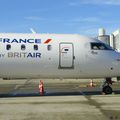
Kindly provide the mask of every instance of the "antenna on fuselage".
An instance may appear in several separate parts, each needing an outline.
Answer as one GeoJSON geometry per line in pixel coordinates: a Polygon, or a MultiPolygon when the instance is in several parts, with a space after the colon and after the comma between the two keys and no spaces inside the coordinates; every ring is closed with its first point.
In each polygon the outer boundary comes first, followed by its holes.
{"type": "Polygon", "coordinates": [[[30,31],[34,34],[36,34],[36,31],[32,28],[30,28],[30,31]]]}

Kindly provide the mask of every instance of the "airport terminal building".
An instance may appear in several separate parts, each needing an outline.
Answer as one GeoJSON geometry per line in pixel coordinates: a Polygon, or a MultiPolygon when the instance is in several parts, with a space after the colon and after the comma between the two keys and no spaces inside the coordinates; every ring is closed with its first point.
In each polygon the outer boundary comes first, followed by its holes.
{"type": "Polygon", "coordinates": [[[106,29],[100,28],[99,31],[98,37],[97,38],[107,44],[111,46],[111,47],[119,52],[120,52],[120,29],[115,31],[109,35],[106,35],[105,30],[106,29]]]}

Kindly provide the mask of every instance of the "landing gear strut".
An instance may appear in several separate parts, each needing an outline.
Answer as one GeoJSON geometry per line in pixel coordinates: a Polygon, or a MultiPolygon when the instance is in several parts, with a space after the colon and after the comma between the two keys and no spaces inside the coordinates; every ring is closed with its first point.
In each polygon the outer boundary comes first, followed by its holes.
{"type": "Polygon", "coordinates": [[[111,87],[112,83],[112,82],[111,78],[106,78],[102,85],[102,92],[106,94],[112,94],[113,91],[111,87]]]}

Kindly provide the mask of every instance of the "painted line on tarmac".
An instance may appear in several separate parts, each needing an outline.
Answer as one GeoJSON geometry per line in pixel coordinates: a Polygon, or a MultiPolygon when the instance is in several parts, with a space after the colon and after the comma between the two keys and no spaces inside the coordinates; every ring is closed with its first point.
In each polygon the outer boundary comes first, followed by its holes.
{"type": "Polygon", "coordinates": [[[26,80],[24,84],[18,85],[20,84],[15,85],[15,86],[12,91],[8,92],[10,93],[8,94],[17,95],[17,91],[21,88],[25,87],[25,86],[30,84],[32,79],[27,79],[29,80],[26,80]]]}

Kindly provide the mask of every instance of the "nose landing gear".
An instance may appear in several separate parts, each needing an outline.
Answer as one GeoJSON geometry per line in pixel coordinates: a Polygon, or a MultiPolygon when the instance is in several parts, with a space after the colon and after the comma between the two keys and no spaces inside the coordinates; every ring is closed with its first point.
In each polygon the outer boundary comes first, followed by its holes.
{"type": "Polygon", "coordinates": [[[106,94],[112,94],[113,91],[111,87],[112,83],[112,82],[111,78],[106,78],[102,85],[102,92],[106,94]]]}

